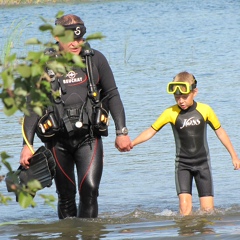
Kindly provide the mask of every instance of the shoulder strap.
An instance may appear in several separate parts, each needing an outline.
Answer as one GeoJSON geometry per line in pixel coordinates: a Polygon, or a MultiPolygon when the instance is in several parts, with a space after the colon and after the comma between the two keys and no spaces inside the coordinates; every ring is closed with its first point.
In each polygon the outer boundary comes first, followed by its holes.
{"type": "Polygon", "coordinates": [[[82,56],[85,57],[86,69],[87,74],[88,78],[88,95],[91,100],[96,104],[99,103],[100,99],[100,95],[96,85],[93,77],[92,62],[92,57],[94,54],[94,50],[92,49],[91,48],[89,43],[85,41],[82,52],[82,56]]]}
{"type": "MultiPolygon", "coordinates": [[[[63,83],[62,85],[61,82],[59,82],[58,78],[53,70],[48,68],[49,67],[46,67],[46,71],[49,76],[51,80],[51,86],[54,91],[57,91],[59,88],[60,87],[63,94],[67,93],[66,92],[66,88],[63,83]]],[[[58,56],[57,51],[53,48],[49,48],[45,49],[44,53],[45,55],[49,55],[50,57],[57,58],[58,56]]]]}

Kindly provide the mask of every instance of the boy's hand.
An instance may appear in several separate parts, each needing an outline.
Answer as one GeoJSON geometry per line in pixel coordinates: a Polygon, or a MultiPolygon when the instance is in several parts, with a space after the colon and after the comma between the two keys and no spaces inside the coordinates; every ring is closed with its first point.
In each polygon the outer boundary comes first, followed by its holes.
{"type": "Polygon", "coordinates": [[[233,167],[234,165],[234,170],[239,170],[240,168],[240,160],[238,159],[232,159],[233,167]]]}

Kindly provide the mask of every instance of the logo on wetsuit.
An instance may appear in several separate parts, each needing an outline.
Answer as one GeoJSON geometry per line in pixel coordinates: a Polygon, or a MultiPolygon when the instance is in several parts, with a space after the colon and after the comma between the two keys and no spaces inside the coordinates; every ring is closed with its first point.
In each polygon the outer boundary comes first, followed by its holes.
{"type": "Polygon", "coordinates": [[[188,119],[184,119],[183,125],[179,128],[181,129],[185,128],[183,127],[195,126],[200,124],[201,123],[199,119],[194,119],[194,117],[192,117],[188,119]]]}
{"type": "Polygon", "coordinates": [[[65,76],[69,78],[67,79],[63,79],[63,83],[66,84],[81,82],[83,81],[83,78],[82,77],[76,78],[76,75],[79,74],[73,71],[71,71],[65,76]]]}

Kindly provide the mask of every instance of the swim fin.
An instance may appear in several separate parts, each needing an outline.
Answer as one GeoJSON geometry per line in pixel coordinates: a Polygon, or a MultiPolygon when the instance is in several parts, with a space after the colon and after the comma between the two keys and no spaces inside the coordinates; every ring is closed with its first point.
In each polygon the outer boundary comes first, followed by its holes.
{"type": "Polygon", "coordinates": [[[45,147],[46,146],[41,146],[34,154],[30,159],[29,162],[30,164],[28,169],[26,169],[22,166],[20,165],[17,171],[7,173],[6,179],[5,179],[7,187],[8,192],[13,192],[16,190],[14,186],[14,185],[27,186],[28,181],[34,180],[34,179],[39,181],[42,187],[42,189],[46,187],[50,187],[52,184],[52,179],[54,178],[55,174],[55,168],[56,166],[54,158],[50,150],[45,147]]]}

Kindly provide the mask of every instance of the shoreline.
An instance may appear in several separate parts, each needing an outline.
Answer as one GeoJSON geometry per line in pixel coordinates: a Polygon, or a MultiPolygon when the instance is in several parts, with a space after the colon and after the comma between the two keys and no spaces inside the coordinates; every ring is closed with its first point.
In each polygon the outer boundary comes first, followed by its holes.
{"type": "Polygon", "coordinates": [[[76,1],[66,0],[0,0],[0,6],[16,6],[33,5],[38,4],[55,3],[72,3],[76,1]]]}

